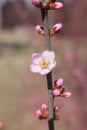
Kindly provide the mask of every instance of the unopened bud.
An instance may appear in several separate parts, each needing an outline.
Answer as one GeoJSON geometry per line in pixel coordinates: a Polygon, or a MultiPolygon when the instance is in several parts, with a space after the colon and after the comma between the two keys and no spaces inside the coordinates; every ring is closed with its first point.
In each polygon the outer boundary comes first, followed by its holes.
{"type": "Polygon", "coordinates": [[[50,2],[49,5],[50,9],[59,9],[63,7],[63,3],[59,2],[50,2]]]}
{"type": "Polygon", "coordinates": [[[54,25],[50,30],[50,35],[53,35],[59,32],[62,27],[62,23],[58,23],[54,25]]]}
{"type": "Polygon", "coordinates": [[[53,95],[55,96],[59,96],[60,95],[60,91],[56,89],[54,90],[53,91],[53,95]]]}
{"type": "Polygon", "coordinates": [[[71,93],[69,92],[63,92],[63,94],[62,92],[60,96],[62,97],[66,97],[67,98],[71,97],[71,93]]]}
{"type": "Polygon", "coordinates": [[[39,34],[44,35],[44,31],[43,27],[42,27],[39,25],[37,25],[36,28],[36,30],[39,34]]]}

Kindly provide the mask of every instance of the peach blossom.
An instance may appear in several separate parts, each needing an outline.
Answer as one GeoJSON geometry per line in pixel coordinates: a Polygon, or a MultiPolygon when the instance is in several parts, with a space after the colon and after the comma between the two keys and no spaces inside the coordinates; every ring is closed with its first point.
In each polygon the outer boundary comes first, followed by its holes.
{"type": "Polygon", "coordinates": [[[41,75],[45,75],[49,73],[50,71],[51,73],[51,71],[56,65],[55,57],[55,53],[52,51],[45,50],[42,54],[40,53],[34,53],[32,56],[32,64],[30,66],[30,70],[35,73],[40,73],[41,75]]]}

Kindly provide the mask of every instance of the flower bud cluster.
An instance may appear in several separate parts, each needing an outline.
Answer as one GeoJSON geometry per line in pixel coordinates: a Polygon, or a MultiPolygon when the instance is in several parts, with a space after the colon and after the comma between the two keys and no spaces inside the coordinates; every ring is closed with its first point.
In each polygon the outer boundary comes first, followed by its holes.
{"type": "MultiPolygon", "coordinates": [[[[50,30],[50,36],[51,36],[59,32],[60,32],[60,31],[62,27],[62,23],[58,23],[54,25],[50,30]]],[[[37,25],[36,27],[36,31],[41,35],[44,36],[45,34],[44,29],[41,25],[37,25]]]]}
{"type": "Polygon", "coordinates": [[[46,104],[42,104],[41,109],[42,110],[37,110],[36,113],[37,118],[42,119],[47,119],[48,115],[48,108],[46,104]]]}
{"type": "MultiPolygon", "coordinates": [[[[60,9],[63,7],[63,3],[59,2],[57,2],[54,0],[32,0],[32,4],[37,7],[41,9],[46,9],[47,10],[52,9],[54,10],[57,9],[55,10],[60,9]]],[[[60,31],[62,27],[62,23],[59,23],[55,24],[50,30],[49,28],[50,32],[49,30],[50,36],[52,36],[57,33],[60,32],[60,31]]],[[[44,29],[41,25],[37,25],[36,27],[36,31],[41,35],[44,36],[45,34],[44,29]]]]}
{"type": "MultiPolygon", "coordinates": [[[[54,83],[54,87],[52,93],[54,97],[59,97],[57,96],[68,98],[71,96],[71,92],[65,91],[65,88],[63,86],[63,78],[59,78],[57,79],[56,79],[54,83]]],[[[37,118],[42,119],[48,119],[49,110],[46,104],[42,104],[41,109],[42,110],[37,110],[36,113],[37,118]]],[[[54,120],[59,120],[59,115],[57,114],[59,111],[60,107],[61,106],[57,105],[56,106],[55,105],[53,109],[54,111],[54,120]]]]}
{"type": "MultiPolygon", "coordinates": [[[[40,120],[44,119],[48,119],[48,116],[49,110],[46,104],[42,104],[41,109],[42,110],[37,110],[36,113],[37,118],[42,119],[40,120]]],[[[59,105],[55,105],[57,106],[54,106],[53,111],[54,109],[54,120],[58,120],[59,119],[59,115],[57,114],[60,108],[59,105]]]]}
{"type": "Polygon", "coordinates": [[[55,10],[59,9],[63,7],[63,4],[60,2],[55,2],[55,0],[32,0],[32,4],[37,7],[41,9],[54,9],[55,10]]]}
{"type": "Polygon", "coordinates": [[[59,78],[57,79],[56,79],[54,83],[54,87],[52,93],[54,97],[60,96],[61,97],[66,97],[67,98],[71,96],[71,93],[67,91],[65,91],[65,88],[63,86],[63,78],[59,78]]]}

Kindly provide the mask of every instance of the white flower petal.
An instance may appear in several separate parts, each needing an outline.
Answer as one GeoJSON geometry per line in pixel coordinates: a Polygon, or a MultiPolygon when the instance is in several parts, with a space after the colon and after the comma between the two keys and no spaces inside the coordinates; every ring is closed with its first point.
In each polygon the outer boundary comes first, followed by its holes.
{"type": "Polygon", "coordinates": [[[50,69],[52,70],[56,65],[56,61],[53,61],[49,66],[50,69]]]}
{"type": "Polygon", "coordinates": [[[49,55],[50,51],[46,50],[42,53],[42,56],[46,56],[49,55]]]}
{"type": "Polygon", "coordinates": [[[30,69],[32,72],[39,73],[41,70],[40,66],[32,64],[30,67],[30,69]]]}
{"type": "Polygon", "coordinates": [[[45,75],[49,73],[51,70],[47,69],[42,69],[40,72],[41,75],[45,75]]]}
{"type": "Polygon", "coordinates": [[[53,61],[55,58],[55,53],[53,51],[49,51],[47,50],[43,52],[42,55],[44,57],[47,59],[50,59],[48,60],[53,61]]]}
{"type": "Polygon", "coordinates": [[[49,56],[49,60],[52,61],[55,59],[55,53],[54,52],[50,52],[49,56]]]}
{"type": "Polygon", "coordinates": [[[44,58],[49,59],[50,63],[51,62],[55,59],[55,55],[54,52],[51,52],[44,58]]]}
{"type": "Polygon", "coordinates": [[[39,53],[34,53],[32,56],[33,64],[38,65],[39,63],[40,58],[41,60],[41,54],[39,53]]]}
{"type": "Polygon", "coordinates": [[[33,53],[32,55],[32,59],[34,59],[42,56],[41,55],[40,53],[33,53]]]}
{"type": "Polygon", "coordinates": [[[40,62],[41,57],[38,57],[33,59],[33,64],[38,65],[39,65],[39,60],[40,62]]]}

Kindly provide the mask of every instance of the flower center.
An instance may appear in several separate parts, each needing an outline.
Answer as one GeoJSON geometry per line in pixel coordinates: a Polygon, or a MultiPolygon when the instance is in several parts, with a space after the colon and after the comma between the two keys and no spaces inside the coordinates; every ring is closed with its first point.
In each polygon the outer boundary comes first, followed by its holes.
{"type": "Polygon", "coordinates": [[[41,68],[44,69],[48,68],[49,64],[50,64],[49,60],[43,58],[43,60],[42,58],[39,62],[41,68]]]}

